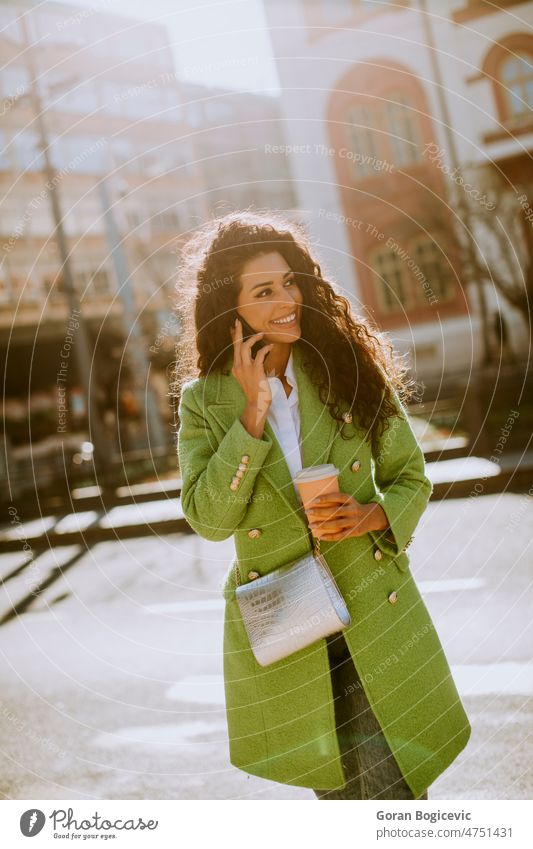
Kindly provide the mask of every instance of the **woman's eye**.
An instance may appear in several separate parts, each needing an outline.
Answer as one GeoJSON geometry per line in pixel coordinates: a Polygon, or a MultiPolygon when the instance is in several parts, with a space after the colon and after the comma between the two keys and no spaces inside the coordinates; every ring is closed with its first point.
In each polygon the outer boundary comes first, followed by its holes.
{"type": "MultiPolygon", "coordinates": [[[[268,288],[263,290],[262,290],[258,293],[257,298],[261,298],[263,294],[268,293],[272,290],[268,288]]],[[[290,278],[286,281],[285,286],[287,283],[291,285],[295,283],[295,279],[294,278],[290,278]]]]}

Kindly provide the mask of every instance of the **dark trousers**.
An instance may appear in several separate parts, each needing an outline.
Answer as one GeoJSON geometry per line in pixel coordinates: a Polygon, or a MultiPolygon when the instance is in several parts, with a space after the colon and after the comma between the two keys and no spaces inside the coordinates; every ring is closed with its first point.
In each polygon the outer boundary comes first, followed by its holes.
{"type": "Polygon", "coordinates": [[[346,781],[345,786],[337,789],[313,791],[318,799],[428,799],[427,791],[419,797],[414,797],[393,756],[379,724],[370,706],[342,633],[327,637],[327,643],[334,698],[336,724],[343,770],[346,781]]]}

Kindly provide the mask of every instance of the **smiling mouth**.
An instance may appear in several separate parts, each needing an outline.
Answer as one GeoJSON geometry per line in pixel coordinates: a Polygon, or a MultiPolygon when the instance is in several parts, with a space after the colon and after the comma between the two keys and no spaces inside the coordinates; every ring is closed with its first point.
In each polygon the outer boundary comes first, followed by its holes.
{"type": "Polygon", "coordinates": [[[280,326],[290,326],[296,323],[297,317],[297,312],[293,311],[292,313],[282,319],[273,321],[270,323],[280,326]]]}

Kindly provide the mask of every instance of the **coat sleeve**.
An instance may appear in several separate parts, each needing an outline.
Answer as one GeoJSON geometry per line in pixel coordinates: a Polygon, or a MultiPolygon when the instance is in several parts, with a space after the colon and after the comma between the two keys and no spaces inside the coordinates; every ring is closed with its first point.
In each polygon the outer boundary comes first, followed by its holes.
{"type": "Polygon", "coordinates": [[[252,437],[237,417],[218,445],[216,438],[195,398],[192,386],[184,386],[181,396],[178,411],[180,422],[178,434],[178,455],[182,480],[181,489],[181,504],[184,516],[191,527],[201,536],[212,541],[219,541],[230,537],[244,518],[257,475],[272,445],[272,441],[266,432],[261,438],[252,437]],[[249,457],[237,491],[230,490],[230,484],[244,456],[249,457]]]}
{"type": "Polygon", "coordinates": [[[370,532],[373,541],[383,552],[397,557],[411,542],[413,533],[427,505],[433,489],[433,485],[425,473],[425,464],[423,452],[410,425],[407,413],[397,394],[393,391],[397,413],[390,418],[387,427],[375,444],[373,455],[374,461],[374,470],[377,493],[369,502],[379,503],[385,512],[389,523],[388,530],[370,532]]]}

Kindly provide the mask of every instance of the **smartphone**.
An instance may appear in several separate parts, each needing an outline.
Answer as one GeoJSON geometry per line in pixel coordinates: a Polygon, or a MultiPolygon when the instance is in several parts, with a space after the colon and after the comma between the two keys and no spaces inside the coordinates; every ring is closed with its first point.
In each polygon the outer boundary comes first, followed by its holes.
{"type": "MultiPolygon", "coordinates": [[[[236,313],[236,318],[238,318],[241,323],[242,327],[243,341],[245,341],[256,333],[247,322],[243,319],[239,313],[236,313]]],[[[269,342],[264,341],[264,337],[255,343],[254,343],[251,349],[251,355],[252,359],[254,359],[259,350],[269,342]]]]}

